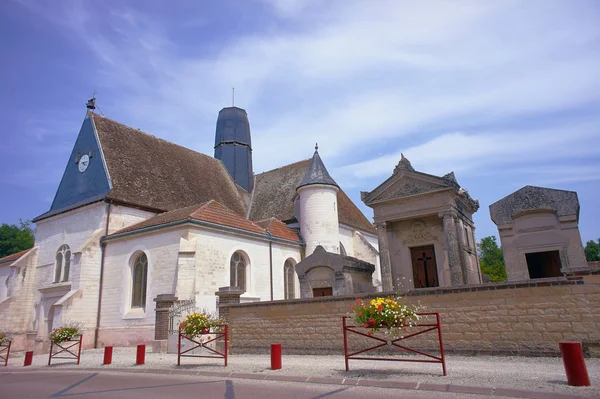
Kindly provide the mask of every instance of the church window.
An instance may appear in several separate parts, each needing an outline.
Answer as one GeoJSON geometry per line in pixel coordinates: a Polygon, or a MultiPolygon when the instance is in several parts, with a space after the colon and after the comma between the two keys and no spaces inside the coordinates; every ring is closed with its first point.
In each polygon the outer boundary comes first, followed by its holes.
{"type": "Polygon", "coordinates": [[[135,259],[132,270],[132,293],[131,308],[145,308],[146,302],[147,273],[148,265],[146,253],[140,253],[135,259]]]}
{"type": "Polygon", "coordinates": [[[339,242],[340,248],[340,254],[344,256],[348,255],[347,254],[347,253],[342,243],[343,242],[339,242]]]}
{"type": "Polygon", "coordinates": [[[58,250],[56,254],[56,261],[55,268],[54,283],[65,282],[69,280],[70,268],[71,252],[68,245],[62,245],[58,250]]]}
{"type": "Polygon", "coordinates": [[[239,252],[235,252],[232,256],[230,263],[230,286],[239,288],[243,291],[246,291],[246,265],[247,267],[246,261],[243,255],[239,252]]]}
{"type": "Polygon", "coordinates": [[[284,265],[284,291],[285,299],[295,299],[295,272],[294,265],[291,259],[287,259],[284,265]]]}

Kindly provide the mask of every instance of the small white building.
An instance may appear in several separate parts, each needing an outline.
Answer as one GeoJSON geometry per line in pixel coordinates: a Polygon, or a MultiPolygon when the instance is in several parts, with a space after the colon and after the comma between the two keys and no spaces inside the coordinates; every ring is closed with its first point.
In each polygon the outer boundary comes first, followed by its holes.
{"type": "Polygon", "coordinates": [[[324,169],[317,150],[312,158],[256,175],[252,172],[252,152],[248,117],[243,109],[231,107],[221,110],[217,123],[214,157],[195,152],[88,111],[72,151],[50,210],[36,218],[36,241],[33,249],[0,260],[0,330],[8,331],[15,337],[14,350],[47,348],[50,331],[70,320],[84,322],[86,330],[83,347],[120,346],[151,342],[154,336],[155,306],[153,299],[162,294],[174,295],[181,300],[194,299],[198,307],[215,310],[218,287],[234,286],[244,290],[241,301],[263,301],[300,298],[298,278],[294,266],[320,245],[333,252],[355,257],[375,265],[373,284],[380,287],[379,255],[376,230],[340,187],[311,185],[299,188],[304,177],[314,172],[310,167],[316,158],[324,169]]]}

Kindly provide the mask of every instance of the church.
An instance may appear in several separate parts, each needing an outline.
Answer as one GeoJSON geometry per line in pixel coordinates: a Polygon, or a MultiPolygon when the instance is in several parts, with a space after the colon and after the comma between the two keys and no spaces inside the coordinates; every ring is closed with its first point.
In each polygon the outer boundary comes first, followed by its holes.
{"type": "Polygon", "coordinates": [[[0,277],[6,282],[0,291],[0,329],[13,333],[15,349],[40,349],[47,345],[50,332],[70,320],[85,323],[84,347],[124,346],[153,341],[156,298],[160,295],[171,295],[183,300],[194,300],[198,308],[215,311],[217,306],[216,292],[222,287],[233,287],[242,291],[241,302],[280,300],[326,295],[340,295],[381,290],[378,238],[375,228],[329,174],[316,147],[313,157],[258,174],[253,173],[250,125],[246,111],[236,107],[223,108],[219,113],[216,126],[214,157],[202,154],[119,123],[95,112],[94,101],[90,99],[87,112],[50,209],[33,220],[37,225],[35,247],[0,261],[0,277]],[[330,275],[297,273],[296,266],[315,252],[333,255],[341,270],[330,275]]]}

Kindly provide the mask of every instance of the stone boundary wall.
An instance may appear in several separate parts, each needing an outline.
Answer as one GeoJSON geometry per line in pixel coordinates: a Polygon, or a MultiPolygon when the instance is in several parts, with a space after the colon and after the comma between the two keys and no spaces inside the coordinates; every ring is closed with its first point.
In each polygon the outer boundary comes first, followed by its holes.
{"type": "MultiPolygon", "coordinates": [[[[539,356],[556,356],[560,354],[558,344],[561,340],[583,342],[585,355],[600,356],[600,268],[583,268],[559,278],[553,278],[504,283],[494,283],[459,287],[412,290],[402,293],[412,303],[420,302],[428,311],[441,313],[443,337],[446,353],[539,356]]],[[[229,305],[229,319],[232,353],[268,353],[272,343],[282,344],[283,352],[289,354],[343,354],[343,341],[341,317],[348,313],[357,296],[342,296],[229,305]]],[[[412,342],[419,348],[437,347],[436,337],[431,335],[431,339],[412,342]]],[[[364,295],[368,299],[378,295],[364,295]]]]}

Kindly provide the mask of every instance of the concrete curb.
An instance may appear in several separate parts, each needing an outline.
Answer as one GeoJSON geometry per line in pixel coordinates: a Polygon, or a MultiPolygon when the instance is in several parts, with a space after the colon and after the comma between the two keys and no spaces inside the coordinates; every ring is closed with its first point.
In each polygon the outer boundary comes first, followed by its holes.
{"type": "Polygon", "coordinates": [[[534,391],[497,387],[482,387],[445,384],[434,384],[411,382],[327,377],[310,377],[266,374],[262,375],[254,373],[220,372],[183,370],[141,368],[108,368],[54,369],[50,370],[41,368],[19,369],[5,368],[0,373],[13,373],[42,372],[62,370],[70,372],[88,373],[95,372],[118,373],[186,375],[191,376],[245,379],[268,381],[297,382],[303,383],[326,384],[349,386],[371,387],[395,389],[473,394],[495,397],[504,397],[534,399],[579,399],[583,396],[542,391],[534,391]]]}

